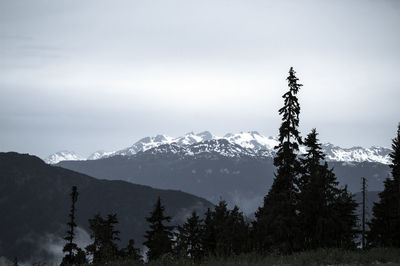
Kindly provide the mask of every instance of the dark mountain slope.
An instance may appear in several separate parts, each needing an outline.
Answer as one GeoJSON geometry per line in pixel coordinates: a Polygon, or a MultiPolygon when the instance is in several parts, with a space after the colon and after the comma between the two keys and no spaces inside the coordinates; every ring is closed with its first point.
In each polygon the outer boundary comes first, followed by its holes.
{"type": "Polygon", "coordinates": [[[88,228],[88,219],[99,212],[104,215],[110,213],[117,213],[120,224],[118,225],[123,243],[132,238],[141,243],[144,232],[148,227],[144,217],[148,215],[152,209],[157,197],[160,196],[168,214],[174,217],[174,222],[181,221],[193,208],[202,212],[212,204],[201,198],[179,191],[154,189],[147,186],[137,185],[122,181],[110,181],[97,179],[62,168],[48,165],[38,158],[30,155],[14,153],[0,153],[0,257],[5,256],[9,258],[19,257],[21,259],[28,259],[34,255],[41,243],[38,243],[39,239],[47,234],[51,234],[63,237],[66,230],[65,225],[70,206],[69,194],[73,185],[77,185],[79,194],[77,205],[77,224],[84,229],[88,228]]]}
{"type": "MultiPolygon", "coordinates": [[[[275,169],[273,165],[273,159],[265,156],[225,156],[212,152],[205,152],[194,155],[183,154],[172,149],[168,150],[163,146],[162,150],[156,148],[130,156],[116,156],[99,160],[83,161],[60,161],[59,166],[96,177],[107,179],[119,179],[138,184],[148,185],[159,188],[168,189],[179,189],[207,199],[215,203],[221,198],[225,199],[230,205],[237,204],[247,214],[254,212],[261,202],[272,183],[275,169]]],[[[368,190],[382,190],[383,182],[390,170],[388,166],[380,163],[372,162],[349,163],[337,162],[329,162],[330,167],[333,167],[341,185],[347,185],[352,193],[360,192],[362,176],[368,179],[368,190]]]]}

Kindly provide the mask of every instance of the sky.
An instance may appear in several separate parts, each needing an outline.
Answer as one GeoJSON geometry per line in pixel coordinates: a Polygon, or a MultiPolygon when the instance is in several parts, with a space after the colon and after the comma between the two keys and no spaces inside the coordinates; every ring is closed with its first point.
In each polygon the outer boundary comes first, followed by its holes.
{"type": "Polygon", "coordinates": [[[286,78],[290,67],[294,67],[300,82],[304,85],[298,95],[301,107],[300,130],[304,137],[312,128],[317,128],[322,142],[330,142],[343,147],[376,145],[389,147],[400,119],[400,85],[399,81],[400,43],[400,0],[334,0],[330,1],[258,0],[148,0],[144,1],[126,0],[71,0],[65,1],[43,0],[0,0],[0,151],[15,151],[33,154],[43,157],[61,150],[73,150],[84,157],[97,150],[115,150],[127,147],[143,137],[164,134],[177,137],[189,132],[209,131],[216,135],[255,130],[267,136],[277,136],[281,120],[278,111],[283,102],[281,97],[287,88],[286,78]]]}

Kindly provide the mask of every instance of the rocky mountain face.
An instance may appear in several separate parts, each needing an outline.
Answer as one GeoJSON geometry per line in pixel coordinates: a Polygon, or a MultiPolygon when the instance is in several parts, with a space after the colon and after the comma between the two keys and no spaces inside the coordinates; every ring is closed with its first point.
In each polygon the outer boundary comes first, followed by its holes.
{"type": "MultiPolygon", "coordinates": [[[[121,150],[110,152],[98,151],[90,155],[86,160],[94,160],[116,156],[131,156],[141,152],[160,147],[158,150],[165,149],[174,149],[177,151],[183,152],[189,155],[195,155],[199,152],[207,151],[212,153],[221,152],[222,156],[236,157],[252,155],[253,156],[270,157],[274,157],[274,147],[279,143],[274,137],[266,137],[254,131],[234,134],[229,133],[222,137],[214,136],[210,132],[206,131],[201,133],[196,134],[192,132],[188,133],[181,137],[175,138],[163,135],[158,135],[154,137],[147,137],[138,141],[131,146],[121,150]],[[229,143],[235,149],[229,151],[222,147],[223,145],[227,146],[229,143]],[[197,148],[191,145],[197,144],[197,148]],[[164,145],[170,145],[169,147],[164,145]]],[[[342,148],[329,143],[323,145],[323,149],[327,156],[327,161],[348,162],[377,162],[385,164],[389,164],[389,159],[388,155],[391,151],[391,149],[380,147],[361,148],[363,147],[342,148]]],[[[82,158],[71,152],[60,152],[49,156],[45,161],[53,165],[61,161],[82,160],[82,158]]],[[[304,146],[299,151],[304,152],[304,146]]]]}
{"type": "Polygon", "coordinates": [[[149,228],[145,218],[149,215],[158,196],[160,196],[168,214],[173,217],[173,224],[182,223],[193,209],[200,214],[204,213],[207,208],[213,206],[210,202],[201,198],[180,191],[155,189],[148,186],[138,185],[122,181],[99,180],[86,175],[55,166],[48,165],[37,157],[24,154],[12,153],[0,153],[0,255],[12,260],[16,257],[22,262],[30,262],[30,266],[37,258],[48,263],[45,265],[59,265],[62,248],[65,243],[63,238],[67,229],[66,224],[70,207],[70,198],[71,186],[77,186],[79,195],[76,206],[77,210],[76,216],[78,227],[78,244],[84,247],[89,243],[88,219],[99,213],[103,215],[116,213],[119,221],[117,229],[121,231],[121,245],[125,246],[128,239],[133,238],[137,244],[142,243],[144,232],[149,228]]]}

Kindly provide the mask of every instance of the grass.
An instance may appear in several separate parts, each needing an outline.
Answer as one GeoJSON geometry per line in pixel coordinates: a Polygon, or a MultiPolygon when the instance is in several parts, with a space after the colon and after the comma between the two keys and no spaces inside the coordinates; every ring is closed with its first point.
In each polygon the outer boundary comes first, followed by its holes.
{"type": "MultiPolygon", "coordinates": [[[[301,252],[285,256],[271,254],[263,256],[259,254],[251,253],[228,258],[214,257],[205,258],[201,263],[195,263],[186,259],[174,259],[167,256],[162,259],[145,264],[148,266],[189,266],[193,265],[210,266],[250,266],[273,265],[383,265],[400,265],[400,249],[388,248],[378,248],[365,251],[359,250],[322,249],[313,251],[301,252]]],[[[129,266],[144,265],[133,262],[127,261],[122,261],[118,262],[114,262],[106,265],[125,266],[129,266]]]]}

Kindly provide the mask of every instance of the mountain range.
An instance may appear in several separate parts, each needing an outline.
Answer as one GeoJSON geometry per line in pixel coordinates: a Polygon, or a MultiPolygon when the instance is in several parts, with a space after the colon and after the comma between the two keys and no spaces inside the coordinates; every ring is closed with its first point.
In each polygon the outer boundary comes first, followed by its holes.
{"type": "MultiPolygon", "coordinates": [[[[249,132],[243,132],[235,134],[229,133],[222,137],[216,136],[207,131],[196,134],[191,132],[181,137],[175,138],[164,135],[158,135],[154,137],[146,137],[141,139],[129,147],[115,151],[96,151],[86,158],[82,157],[71,151],[61,151],[48,156],[44,161],[50,164],[55,164],[64,161],[89,160],[95,160],[117,156],[131,156],[151,149],[158,148],[158,152],[162,152],[162,149],[167,149],[174,150],[178,153],[194,156],[202,152],[216,152],[228,157],[240,157],[247,156],[272,158],[275,152],[274,147],[279,143],[276,138],[264,136],[255,131],[249,132]],[[227,150],[228,145],[233,149],[227,150]],[[191,145],[198,144],[195,146],[191,145]]],[[[357,162],[376,162],[386,164],[390,163],[388,155],[392,149],[382,147],[374,146],[367,148],[360,147],[342,148],[326,142],[322,147],[326,155],[327,161],[346,162],[352,163],[357,162]]],[[[300,147],[300,152],[305,152],[304,147],[300,147]]]]}
{"type": "MultiPolygon", "coordinates": [[[[136,143],[132,146],[96,160],[62,161],[55,165],[102,179],[117,180],[124,180],[132,183],[146,185],[157,188],[182,190],[216,203],[221,199],[225,199],[230,207],[238,205],[245,214],[250,215],[260,206],[274,179],[275,168],[273,164],[274,147],[277,143],[276,139],[264,137],[256,132],[232,134],[222,138],[217,138],[206,132],[199,134],[188,134],[175,141],[164,136],[150,137],[136,143]]],[[[390,173],[387,157],[389,149],[372,148],[359,153],[357,148],[347,153],[353,153],[352,161],[340,161],[332,160],[328,158],[345,158],[349,157],[343,150],[329,144],[323,146],[328,150],[327,155],[329,166],[333,167],[341,186],[347,185],[352,194],[360,191],[362,176],[367,179],[369,190],[380,191],[383,187],[383,181],[390,173]],[[385,160],[385,164],[379,161],[385,160]]]]}

